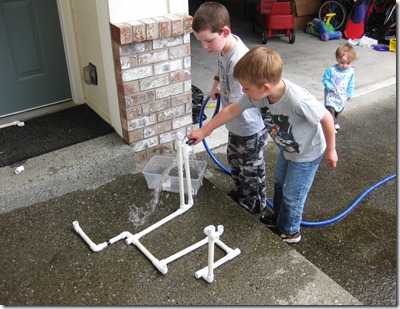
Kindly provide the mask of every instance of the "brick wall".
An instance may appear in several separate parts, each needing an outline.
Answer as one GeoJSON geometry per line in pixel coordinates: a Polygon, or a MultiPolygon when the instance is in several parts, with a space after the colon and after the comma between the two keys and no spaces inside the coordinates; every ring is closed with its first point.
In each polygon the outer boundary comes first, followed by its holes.
{"type": "Polygon", "coordinates": [[[132,147],[136,160],[141,160],[149,158],[155,154],[175,151],[174,144],[176,132],[180,131],[186,136],[192,129],[191,76],[190,43],[190,37],[192,16],[185,14],[175,14],[128,22],[110,24],[111,30],[115,68],[115,73],[118,89],[118,97],[123,133],[123,139],[132,147]]]}

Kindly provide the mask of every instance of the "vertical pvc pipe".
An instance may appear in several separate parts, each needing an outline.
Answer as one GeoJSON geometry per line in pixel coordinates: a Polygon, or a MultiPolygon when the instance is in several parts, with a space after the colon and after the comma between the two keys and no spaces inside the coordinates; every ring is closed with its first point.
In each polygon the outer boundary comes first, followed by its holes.
{"type": "Polygon", "coordinates": [[[184,137],[182,136],[184,135],[179,132],[178,131],[176,143],[177,143],[177,156],[179,185],[180,202],[180,206],[182,209],[185,205],[184,192],[183,173],[183,166],[182,147],[182,141],[184,137]]]}
{"type": "Polygon", "coordinates": [[[212,230],[210,234],[208,237],[208,267],[207,276],[206,278],[207,282],[212,282],[214,278],[213,268],[214,260],[214,251],[215,243],[214,245],[215,239],[215,232],[213,231],[212,230]]]}
{"type": "Polygon", "coordinates": [[[188,205],[192,206],[193,202],[193,195],[192,197],[193,192],[192,187],[191,180],[190,165],[189,154],[191,150],[190,146],[184,145],[185,149],[185,154],[184,154],[186,178],[187,191],[188,199],[188,205]],[[189,147],[189,149],[186,148],[189,147]]]}

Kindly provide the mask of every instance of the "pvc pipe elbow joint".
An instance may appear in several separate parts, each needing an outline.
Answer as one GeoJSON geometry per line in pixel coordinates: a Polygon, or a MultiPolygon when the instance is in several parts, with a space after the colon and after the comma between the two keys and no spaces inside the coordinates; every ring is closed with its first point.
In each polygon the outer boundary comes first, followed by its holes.
{"type": "Polygon", "coordinates": [[[86,242],[94,252],[98,252],[102,250],[106,247],[108,246],[107,242],[104,242],[100,244],[96,244],[84,233],[82,229],[79,225],[78,221],[74,221],[73,224],[74,229],[86,242]]]}
{"type": "Polygon", "coordinates": [[[179,211],[179,214],[181,214],[188,210],[189,209],[193,206],[193,199],[192,201],[187,203],[188,204],[184,204],[180,205],[180,207],[178,211],[179,211]]]}
{"type": "Polygon", "coordinates": [[[162,274],[166,274],[168,272],[168,268],[167,265],[164,260],[160,260],[162,261],[156,261],[153,263],[156,267],[162,274]]]}
{"type": "Polygon", "coordinates": [[[240,249],[236,248],[237,249],[232,250],[229,252],[227,252],[227,255],[229,259],[230,260],[234,258],[240,254],[241,253],[240,249]]]}

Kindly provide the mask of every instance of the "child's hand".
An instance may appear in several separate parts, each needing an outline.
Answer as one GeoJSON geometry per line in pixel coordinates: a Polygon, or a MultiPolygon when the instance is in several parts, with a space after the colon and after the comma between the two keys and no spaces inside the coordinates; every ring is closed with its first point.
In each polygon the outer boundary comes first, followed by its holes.
{"type": "Polygon", "coordinates": [[[216,100],[217,98],[217,94],[220,94],[220,90],[219,86],[213,86],[211,90],[209,95],[212,100],[216,100]]]}
{"type": "Polygon", "coordinates": [[[189,141],[190,140],[195,140],[195,142],[193,144],[195,145],[202,141],[207,135],[207,132],[205,132],[201,128],[197,130],[195,130],[187,137],[189,141]]]}
{"type": "Polygon", "coordinates": [[[337,154],[336,149],[332,149],[334,150],[327,150],[326,153],[326,159],[329,167],[331,168],[335,168],[337,166],[338,158],[337,154]]]}
{"type": "Polygon", "coordinates": [[[336,92],[336,91],[333,87],[330,91],[334,93],[336,92]]]}

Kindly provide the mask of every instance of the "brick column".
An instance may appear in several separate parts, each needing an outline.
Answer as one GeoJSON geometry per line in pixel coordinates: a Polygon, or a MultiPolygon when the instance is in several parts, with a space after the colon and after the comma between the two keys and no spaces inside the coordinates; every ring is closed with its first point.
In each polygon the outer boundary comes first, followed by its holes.
{"type": "Polygon", "coordinates": [[[140,161],[151,157],[152,155],[175,151],[174,146],[175,134],[179,131],[186,135],[192,130],[191,76],[190,37],[192,17],[186,14],[175,14],[129,22],[110,24],[112,40],[116,79],[118,88],[118,97],[124,141],[131,146],[135,155],[135,159],[140,161]]]}

